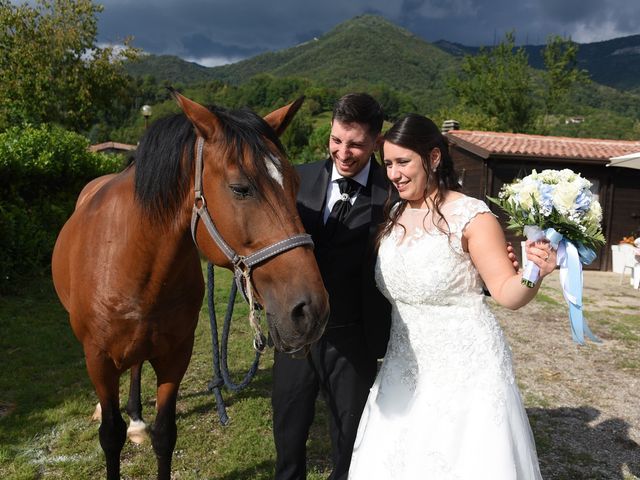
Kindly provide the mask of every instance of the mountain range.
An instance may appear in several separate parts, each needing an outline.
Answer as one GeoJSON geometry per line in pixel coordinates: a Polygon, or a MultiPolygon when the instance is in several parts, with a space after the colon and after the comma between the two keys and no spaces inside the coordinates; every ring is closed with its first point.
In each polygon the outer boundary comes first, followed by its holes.
{"type": "MultiPolygon", "coordinates": [[[[320,37],[287,49],[265,53],[231,64],[215,67],[206,67],[171,56],[146,55],[127,66],[128,72],[134,76],[150,75],[158,81],[188,85],[216,80],[238,85],[258,74],[268,74],[278,77],[304,77],[318,84],[343,90],[365,89],[376,84],[384,84],[394,89],[422,99],[422,105],[438,108],[451,100],[447,81],[460,67],[463,56],[477,54],[480,48],[444,41],[430,43],[381,17],[367,14],[346,21],[320,37]]],[[[580,68],[587,71],[594,83],[590,90],[596,92],[589,102],[593,107],[605,103],[623,105],[612,109],[621,113],[631,103],[638,104],[636,94],[640,93],[640,34],[601,42],[579,44],[578,60],[580,68]]],[[[543,68],[542,53],[544,46],[526,45],[531,68],[543,68]]]]}
{"type": "MultiPolygon", "coordinates": [[[[634,35],[598,42],[579,44],[577,59],[579,68],[587,71],[594,82],[621,90],[637,90],[640,86],[640,35],[634,35]]],[[[441,40],[433,44],[440,49],[457,57],[477,54],[481,47],[472,47],[441,40]]],[[[542,52],[546,45],[525,45],[524,48],[528,55],[530,64],[533,68],[540,69],[544,68],[542,52]]]]}

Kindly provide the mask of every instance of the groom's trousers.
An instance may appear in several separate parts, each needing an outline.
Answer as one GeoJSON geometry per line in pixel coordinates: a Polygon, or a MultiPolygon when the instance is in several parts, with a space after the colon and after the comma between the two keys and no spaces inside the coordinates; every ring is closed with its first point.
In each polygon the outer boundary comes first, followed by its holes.
{"type": "Polygon", "coordinates": [[[315,412],[315,404],[319,391],[323,396],[328,409],[332,451],[333,471],[329,480],[346,480],[359,421],[371,387],[376,375],[377,361],[368,352],[360,323],[343,326],[329,326],[321,339],[312,346],[306,358],[294,358],[290,355],[276,352],[274,357],[272,402],[274,437],[277,455],[275,480],[304,480],[306,476],[306,443],[315,412]]]}

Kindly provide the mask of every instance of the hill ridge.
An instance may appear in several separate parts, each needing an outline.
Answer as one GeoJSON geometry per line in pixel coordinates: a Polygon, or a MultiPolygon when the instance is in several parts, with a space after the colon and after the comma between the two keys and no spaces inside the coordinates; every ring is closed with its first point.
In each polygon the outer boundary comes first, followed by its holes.
{"type": "MultiPolygon", "coordinates": [[[[162,81],[194,83],[216,80],[239,84],[258,74],[265,73],[280,77],[293,76],[304,77],[331,87],[342,88],[348,85],[384,83],[400,90],[413,91],[434,88],[442,92],[444,76],[457,68],[463,55],[476,53],[481,49],[446,40],[430,43],[411,32],[380,16],[365,13],[339,24],[320,36],[285,49],[267,52],[230,64],[214,67],[207,67],[175,57],[148,55],[136,63],[127,65],[128,72],[135,76],[151,75],[162,81]],[[345,52],[349,52],[351,64],[347,66],[343,58],[345,52]]],[[[580,67],[588,71],[594,82],[621,90],[640,90],[640,34],[602,41],[579,44],[578,62],[580,67]]],[[[541,53],[545,45],[525,45],[532,68],[544,68],[541,53]]]]}

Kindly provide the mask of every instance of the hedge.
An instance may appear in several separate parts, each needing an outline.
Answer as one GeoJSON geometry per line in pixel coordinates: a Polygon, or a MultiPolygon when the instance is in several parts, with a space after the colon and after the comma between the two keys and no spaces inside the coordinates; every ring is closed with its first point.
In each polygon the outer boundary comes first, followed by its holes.
{"type": "Polygon", "coordinates": [[[122,165],[122,158],[114,155],[90,153],[88,149],[89,141],[84,137],[56,126],[44,125],[36,127],[27,125],[12,128],[0,133],[0,293],[13,293],[23,280],[37,274],[48,274],[52,249],[60,229],[73,210],[78,193],[89,180],[101,175],[118,171],[122,165]]]}

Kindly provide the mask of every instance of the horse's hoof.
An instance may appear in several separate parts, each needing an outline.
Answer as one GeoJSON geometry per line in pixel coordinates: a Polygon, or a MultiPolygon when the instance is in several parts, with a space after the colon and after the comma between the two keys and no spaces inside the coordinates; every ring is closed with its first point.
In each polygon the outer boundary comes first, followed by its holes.
{"type": "Polygon", "coordinates": [[[130,440],[134,443],[138,444],[142,444],[146,442],[149,438],[146,424],[142,421],[136,421],[132,420],[127,430],[127,435],[130,440]]]}
{"type": "Polygon", "coordinates": [[[96,421],[101,421],[101,407],[100,403],[97,403],[95,410],[91,418],[91,420],[96,421]]]}

